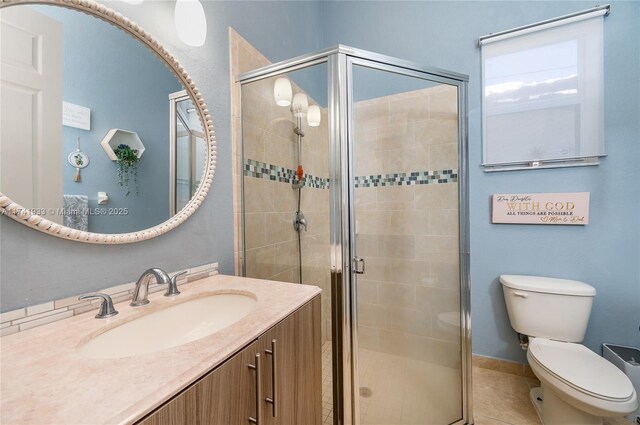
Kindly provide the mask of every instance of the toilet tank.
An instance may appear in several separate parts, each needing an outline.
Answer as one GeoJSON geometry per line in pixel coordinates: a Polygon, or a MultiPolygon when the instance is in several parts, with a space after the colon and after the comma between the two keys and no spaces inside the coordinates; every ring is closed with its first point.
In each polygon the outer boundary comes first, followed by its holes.
{"type": "Polygon", "coordinates": [[[563,342],[581,342],[585,334],[592,305],[593,299],[596,293],[595,288],[585,283],[577,281],[535,276],[511,275],[501,275],[500,279],[512,328],[522,334],[532,337],[540,337],[563,342]]]}

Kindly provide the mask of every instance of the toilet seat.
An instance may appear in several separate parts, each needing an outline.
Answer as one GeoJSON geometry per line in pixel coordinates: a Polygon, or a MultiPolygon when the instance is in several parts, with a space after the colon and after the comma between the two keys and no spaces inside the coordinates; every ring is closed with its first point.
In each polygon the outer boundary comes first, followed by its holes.
{"type": "Polygon", "coordinates": [[[609,362],[581,344],[554,341],[542,338],[530,338],[527,356],[531,367],[543,384],[556,390],[556,394],[566,402],[597,416],[610,416],[622,414],[633,411],[637,404],[635,391],[631,383],[624,373],[609,362]]]}
{"type": "Polygon", "coordinates": [[[561,342],[540,338],[535,338],[530,342],[529,349],[536,361],[552,375],[574,388],[585,393],[598,398],[611,401],[626,401],[633,395],[634,391],[632,384],[625,374],[614,365],[602,357],[580,344],[561,342]]]}

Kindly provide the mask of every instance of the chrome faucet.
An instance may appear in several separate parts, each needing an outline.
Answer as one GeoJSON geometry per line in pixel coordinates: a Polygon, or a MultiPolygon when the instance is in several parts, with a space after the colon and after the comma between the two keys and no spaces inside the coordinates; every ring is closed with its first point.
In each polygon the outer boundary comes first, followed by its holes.
{"type": "MultiPolygon", "coordinates": [[[[136,282],[132,300],[130,306],[136,307],[145,305],[149,303],[148,296],[148,287],[151,276],[155,276],[156,280],[158,284],[168,284],[168,289],[166,295],[172,291],[172,281],[166,272],[158,268],[152,268],[145,271],[136,282]]],[[[174,293],[177,292],[177,287],[174,293]]]]}

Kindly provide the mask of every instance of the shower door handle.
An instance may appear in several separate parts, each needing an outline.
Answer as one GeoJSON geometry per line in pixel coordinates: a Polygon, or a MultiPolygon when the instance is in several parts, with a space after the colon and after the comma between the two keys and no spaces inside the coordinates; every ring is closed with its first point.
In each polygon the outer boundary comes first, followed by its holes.
{"type": "Polygon", "coordinates": [[[355,257],[353,260],[353,269],[354,273],[359,274],[364,274],[365,272],[365,261],[363,258],[355,257]]]}

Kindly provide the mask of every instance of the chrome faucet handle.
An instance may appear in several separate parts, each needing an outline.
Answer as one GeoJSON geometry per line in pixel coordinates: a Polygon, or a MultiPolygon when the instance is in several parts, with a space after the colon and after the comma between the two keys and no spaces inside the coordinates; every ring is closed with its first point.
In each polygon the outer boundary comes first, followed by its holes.
{"type": "Polygon", "coordinates": [[[110,296],[106,294],[95,293],[93,294],[88,294],[80,296],[77,300],[92,299],[102,299],[101,305],[98,314],[94,317],[98,319],[113,317],[118,314],[118,311],[114,308],[112,300],[110,296]]]}
{"type": "Polygon", "coordinates": [[[165,292],[164,296],[175,296],[180,294],[180,292],[177,287],[177,280],[179,276],[186,274],[189,270],[185,270],[183,271],[175,274],[171,279],[168,287],[166,292],[165,292]]]}

